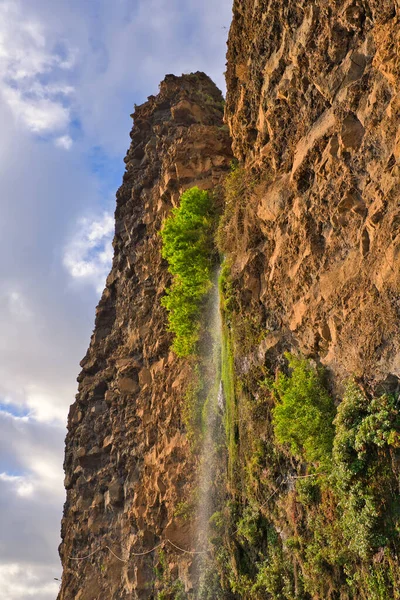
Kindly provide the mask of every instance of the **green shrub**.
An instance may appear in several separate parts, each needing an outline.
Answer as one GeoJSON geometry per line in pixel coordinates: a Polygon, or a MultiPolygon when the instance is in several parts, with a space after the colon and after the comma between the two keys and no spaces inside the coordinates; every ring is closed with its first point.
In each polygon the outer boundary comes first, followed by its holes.
{"type": "Polygon", "coordinates": [[[257,565],[258,571],[255,583],[252,592],[263,591],[264,593],[262,596],[255,596],[259,598],[265,598],[265,593],[268,593],[270,598],[286,600],[294,600],[300,597],[295,591],[293,572],[293,565],[288,561],[280,547],[275,547],[272,551],[268,559],[257,565]]]}
{"type": "Polygon", "coordinates": [[[299,500],[303,505],[308,507],[319,503],[321,498],[320,482],[316,478],[312,477],[313,478],[301,478],[297,479],[296,484],[296,490],[299,500]]]}
{"type": "Polygon", "coordinates": [[[396,398],[386,394],[380,397],[369,400],[353,380],[347,384],[343,400],[339,407],[335,421],[336,432],[333,449],[333,478],[340,501],[342,513],[342,526],[345,538],[348,542],[351,549],[363,558],[367,558],[374,549],[387,545],[390,535],[398,536],[396,529],[399,522],[397,498],[393,497],[392,489],[397,484],[392,469],[391,451],[399,446],[400,421],[396,398]]]}
{"type": "Polygon", "coordinates": [[[261,524],[261,517],[259,511],[255,507],[251,506],[244,507],[244,509],[241,517],[237,524],[237,534],[239,538],[246,540],[249,544],[253,545],[257,545],[259,542],[259,537],[262,532],[261,531],[260,522],[261,524]]]}
{"type": "Polygon", "coordinates": [[[172,286],[167,290],[162,302],[168,312],[169,330],[175,334],[173,349],[178,356],[187,356],[196,352],[196,347],[199,337],[201,310],[206,296],[212,287],[211,276],[215,255],[213,243],[213,234],[215,227],[215,218],[212,199],[209,193],[194,187],[182,194],[179,207],[173,209],[171,216],[164,222],[161,232],[163,242],[162,255],[169,263],[169,271],[173,276],[172,286]]]}
{"type": "Polygon", "coordinates": [[[373,464],[389,450],[399,448],[400,432],[400,417],[398,407],[398,399],[387,394],[369,401],[353,379],[347,385],[343,399],[338,409],[334,423],[336,430],[333,452],[336,470],[340,470],[343,484],[349,484],[358,476],[366,475],[373,464]]]}
{"type": "Polygon", "coordinates": [[[292,372],[290,376],[280,373],[276,381],[273,385],[278,401],[273,411],[273,423],[276,439],[281,444],[288,444],[291,452],[297,459],[312,463],[326,464],[330,462],[334,434],[333,421],[335,414],[334,404],[324,385],[322,372],[310,364],[307,360],[299,359],[287,354],[290,368],[292,372]]]}

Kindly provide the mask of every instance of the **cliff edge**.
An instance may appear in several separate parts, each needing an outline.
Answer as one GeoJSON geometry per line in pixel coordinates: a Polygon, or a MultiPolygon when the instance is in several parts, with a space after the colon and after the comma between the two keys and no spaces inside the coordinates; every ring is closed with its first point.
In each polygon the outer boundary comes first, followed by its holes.
{"type": "Polygon", "coordinates": [[[223,125],[223,97],[206,75],[166,76],[158,94],[136,109],[123,184],[118,192],[113,266],[97,311],[94,334],[79,377],[79,392],[70,414],[65,463],[67,495],[61,545],[64,574],[59,600],[100,600],[137,598],[223,600],[380,600],[399,597],[400,507],[398,484],[400,473],[400,7],[399,0],[235,0],[228,46],[227,95],[223,125]],[[211,570],[204,574],[201,595],[195,584],[192,520],[187,502],[198,484],[199,456],[191,451],[183,416],[186,396],[193,383],[195,358],[179,359],[170,351],[171,337],[161,299],[171,279],[161,255],[160,228],[184,191],[192,187],[224,191],[214,254],[224,260],[219,279],[221,355],[216,390],[224,431],[209,444],[223,446],[221,504],[209,520],[211,570]]]}
{"type": "MultiPolygon", "coordinates": [[[[159,302],[171,280],[161,256],[161,238],[159,234],[163,220],[177,203],[182,192],[193,186],[208,190],[217,186],[231,159],[229,135],[223,125],[223,97],[213,83],[203,72],[177,77],[168,74],[161,84],[159,94],[134,109],[130,148],[125,159],[126,167],[122,185],[117,193],[113,265],[96,312],[95,328],[87,354],[81,363],[78,394],[69,414],[65,461],[67,500],[65,504],[60,551],[64,570],[59,600],[101,600],[154,597],[154,571],[157,555],[147,552],[167,539],[189,551],[192,543],[188,524],[174,516],[178,504],[193,483],[195,459],[190,453],[181,415],[182,399],[190,377],[190,366],[169,351],[171,336],[167,331],[165,310],[159,302]]],[[[171,570],[190,587],[191,557],[169,546],[166,550],[171,570]]]]}

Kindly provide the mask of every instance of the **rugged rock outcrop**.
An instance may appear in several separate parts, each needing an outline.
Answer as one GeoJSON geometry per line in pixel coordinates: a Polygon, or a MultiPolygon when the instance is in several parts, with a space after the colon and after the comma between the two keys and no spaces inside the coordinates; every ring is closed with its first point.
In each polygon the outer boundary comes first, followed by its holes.
{"type": "Polygon", "coordinates": [[[234,4],[234,16],[229,38],[226,117],[232,133],[234,153],[255,180],[251,197],[243,209],[246,239],[239,233],[240,251],[233,251],[235,272],[255,313],[264,315],[263,326],[280,333],[274,339],[279,346],[278,357],[285,347],[323,361],[339,381],[353,373],[373,385],[391,375],[400,377],[399,263],[400,253],[400,4],[394,0],[317,0],[277,2],[270,0],[237,0],[234,4]]]}
{"type": "MultiPolygon", "coordinates": [[[[283,353],[288,350],[327,367],[329,392],[338,405],[346,378],[355,375],[365,394],[365,401],[386,391],[400,391],[400,0],[235,0],[228,50],[226,121],[230,129],[238,169],[227,179],[225,208],[218,237],[226,257],[225,348],[229,361],[231,438],[229,491],[234,501],[218,515],[220,544],[225,524],[225,545],[219,556],[225,598],[371,599],[375,584],[384,586],[386,595],[398,587],[398,529],[385,546],[383,535],[362,553],[345,554],[347,539],[338,525],[343,511],[328,481],[311,480],[306,499],[301,500],[296,480],[316,476],[316,468],[276,443],[271,415],[275,400],[270,385],[276,371],[288,369],[283,353]]],[[[158,95],[136,109],[124,182],[117,195],[114,264],[98,309],[91,345],[82,365],[79,393],[70,413],[65,465],[67,494],[61,551],[65,571],[59,600],[99,600],[155,597],[157,586],[157,553],[143,554],[167,540],[188,549],[193,539],[189,523],[176,516],[176,509],[193,486],[197,459],[190,454],[182,420],[181,400],[191,380],[190,363],[178,360],[169,350],[170,339],[160,299],[170,279],[160,254],[160,226],[182,191],[195,185],[208,189],[218,186],[231,160],[229,135],[222,123],[222,97],[204,73],[179,77],[167,76],[158,95]]],[[[369,515],[371,522],[384,514],[386,503],[396,505],[399,468],[398,431],[394,431],[389,449],[380,438],[374,449],[374,468],[366,475],[359,510],[378,498],[369,515]],[[368,496],[372,476],[375,496],[368,496]]],[[[193,577],[191,557],[165,545],[167,571],[190,591],[193,577]]]]}
{"type": "MultiPolygon", "coordinates": [[[[196,185],[203,189],[215,189],[231,160],[230,139],[223,121],[223,96],[205,74],[198,73],[178,77],[169,74],[161,84],[159,94],[135,109],[130,148],[125,159],[126,171],[117,198],[113,266],[97,310],[94,332],[79,378],[79,393],[70,410],[65,460],[67,498],[62,526],[61,556],[64,568],[60,600],[101,600],[154,597],[156,553],[143,554],[167,539],[185,549],[190,549],[192,541],[187,523],[174,516],[177,506],[193,482],[195,457],[190,456],[180,408],[191,369],[169,351],[170,337],[166,328],[166,316],[160,300],[170,279],[160,253],[161,241],[159,234],[162,222],[185,189],[196,185]]],[[[165,550],[170,572],[191,588],[191,557],[167,545],[165,550]]]]}
{"type": "Polygon", "coordinates": [[[241,525],[226,532],[226,542],[232,565],[219,565],[239,598],[258,599],[345,600],[395,598],[399,590],[398,483],[399,474],[398,401],[400,374],[400,3],[394,0],[235,0],[228,52],[226,120],[230,128],[239,170],[228,179],[228,199],[222,223],[224,247],[231,276],[226,288],[237,380],[236,393],[237,429],[231,436],[238,444],[233,496],[241,507],[231,520],[241,525]],[[305,386],[307,367],[317,378],[325,365],[323,386],[331,400],[331,417],[325,405],[318,427],[309,435],[306,429],[318,421],[307,404],[315,393],[305,386]],[[332,440],[326,460],[307,457],[306,444],[331,431],[332,440]],[[284,351],[307,358],[300,365],[289,370],[284,351]],[[392,428],[392,442],[383,442],[383,428],[392,428]],[[358,385],[347,383],[354,376],[358,385]]]}

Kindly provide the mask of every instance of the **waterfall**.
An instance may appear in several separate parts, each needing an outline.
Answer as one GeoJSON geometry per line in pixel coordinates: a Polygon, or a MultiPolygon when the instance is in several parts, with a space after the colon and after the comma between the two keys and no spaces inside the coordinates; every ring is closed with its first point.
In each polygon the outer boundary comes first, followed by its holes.
{"type": "Polygon", "coordinates": [[[225,443],[223,423],[224,397],[221,375],[222,333],[222,323],[220,307],[220,295],[218,282],[220,273],[219,268],[214,275],[213,286],[206,318],[206,326],[209,333],[207,337],[208,341],[202,350],[202,361],[204,365],[206,393],[206,399],[203,409],[203,435],[201,451],[198,487],[198,500],[196,520],[196,535],[197,547],[205,553],[198,563],[198,585],[197,598],[202,598],[206,589],[206,575],[212,559],[208,552],[209,548],[210,519],[214,512],[220,508],[219,497],[224,493],[225,461],[221,459],[221,449],[225,443]]]}

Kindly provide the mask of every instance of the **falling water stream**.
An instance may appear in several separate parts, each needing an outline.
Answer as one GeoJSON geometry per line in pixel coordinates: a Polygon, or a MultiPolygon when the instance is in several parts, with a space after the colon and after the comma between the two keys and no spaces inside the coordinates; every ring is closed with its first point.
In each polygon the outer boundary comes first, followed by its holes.
{"type": "Polygon", "coordinates": [[[206,399],[203,410],[203,438],[201,451],[198,488],[198,502],[196,520],[196,533],[197,547],[205,552],[198,565],[198,587],[197,598],[201,598],[207,584],[206,575],[210,560],[209,551],[210,521],[211,517],[218,507],[221,490],[221,478],[225,472],[224,466],[221,462],[221,448],[224,440],[223,435],[223,411],[224,407],[223,388],[221,378],[222,330],[222,322],[220,308],[220,297],[218,281],[220,269],[214,274],[213,288],[209,305],[206,326],[209,333],[207,337],[208,341],[203,350],[203,360],[205,376],[206,399]]]}

